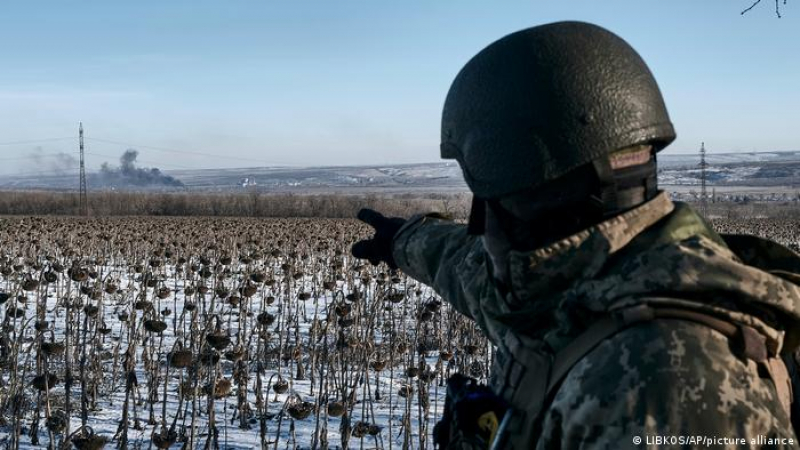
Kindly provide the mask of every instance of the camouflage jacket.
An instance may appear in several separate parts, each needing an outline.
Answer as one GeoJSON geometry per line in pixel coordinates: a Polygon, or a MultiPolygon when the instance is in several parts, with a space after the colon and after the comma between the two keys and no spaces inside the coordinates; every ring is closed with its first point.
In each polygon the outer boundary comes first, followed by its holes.
{"type": "MultiPolygon", "coordinates": [[[[685,204],[673,204],[664,192],[646,204],[540,249],[509,254],[511,281],[507,292],[502,292],[494,282],[481,239],[466,234],[466,227],[433,215],[413,217],[395,236],[392,253],[399,267],[418,281],[430,285],[457,310],[475,320],[496,347],[499,361],[514,351],[512,342],[524,342],[529,366],[544,365],[599,318],[621,308],[642,303],[694,310],[753,328],[773,342],[774,351],[797,346],[800,325],[800,257],[771,241],[747,236],[720,237],[685,204]]],[[[532,410],[540,413],[537,431],[519,431],[526,437],[513,448],[644,448],[656,436],[701,436],[706,439],[744,439],[748,447],[759,438],[794,439],[790,449],[798,446],[788,416],[778,405],[775,384],[754,361],[734,355],[728,338],[707,326],[680,320],[655,320],[624,329],[598,345],[572,367],[549,402],[539,398],[532,410]],[[643,440],[636,446],[636,435],[643,440]]],[[[493,384],[516,409],[524,410],[531,399],[530,391],[507,389],[509,383],[526,384],[506,373],[494,373],[493,384]]],[[[717,448],[741,448],[741,440],[717,448]]]]}

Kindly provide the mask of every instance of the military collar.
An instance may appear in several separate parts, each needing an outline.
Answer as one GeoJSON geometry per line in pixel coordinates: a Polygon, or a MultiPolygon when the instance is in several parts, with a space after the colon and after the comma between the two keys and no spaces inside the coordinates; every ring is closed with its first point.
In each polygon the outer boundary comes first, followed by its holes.
{"type": "MultiPolygon", "coordinates": [[[[661,192],[656,197],[640,206],[544,247],[527,252],[513,251],[509,252],[510,293],[506,296],[509,308],[513,311],[533,299],[537,299],[537,303],[545,297],[561,292],[576,280],[590,278],[596,275],[603,267],[610,256],[621,249],[642,232],[672,212],[675,207],[666,192],[661,192]]],[[[549,306],[542,304],[545,309],[549,306]]]]}

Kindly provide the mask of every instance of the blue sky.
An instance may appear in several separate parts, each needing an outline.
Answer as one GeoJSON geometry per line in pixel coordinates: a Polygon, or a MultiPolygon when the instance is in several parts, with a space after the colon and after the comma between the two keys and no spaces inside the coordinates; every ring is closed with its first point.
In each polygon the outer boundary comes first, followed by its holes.
{"type": "Polygon", "coordinates": [[[77,122],[86,126],[87,162],[92,170],[105,161],[113,163],[127,147],[137,148],[141,165],[165,169],[289,165],[341,165],[437,161],[441,107],[452,78],[470,57],[494,40],[519,29],[559,20],[584,20],[602,25],[628,40],[645,59],[659,82],[679,137],[669,152],[695,152],[703,140],[709,152],[800,150],[800,3],[789,1],[778,20],[769,0],[742,16],[750,0],[664,0],[390,1],[248,1],[38,1],[4,1],[0,7],[0,174],[56,171],[60,152],[76,155],[77,122]]]}

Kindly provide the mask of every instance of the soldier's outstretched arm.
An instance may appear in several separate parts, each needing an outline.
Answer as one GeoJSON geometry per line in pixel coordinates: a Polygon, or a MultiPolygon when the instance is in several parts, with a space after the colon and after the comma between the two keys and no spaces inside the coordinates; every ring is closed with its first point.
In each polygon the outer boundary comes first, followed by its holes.
{"type": "Polygon", "coordinates": [[[430,286],[460,312],[480,322],[479,299],[494,290],[488,281],[482,244],[478,238],[467,234],[467,226],[456,223],[438,214],[417,215],[407,220],[385,217],[373,210],[362,210],[357,217],[377,229],[373,239],[358,242],[353,247],[353,256],[368,259],[374,263],[385,261],[392,267],[398,267],[414,279],[430,286]],[[391,240],[386,239],[391,233],[391,240]]]}

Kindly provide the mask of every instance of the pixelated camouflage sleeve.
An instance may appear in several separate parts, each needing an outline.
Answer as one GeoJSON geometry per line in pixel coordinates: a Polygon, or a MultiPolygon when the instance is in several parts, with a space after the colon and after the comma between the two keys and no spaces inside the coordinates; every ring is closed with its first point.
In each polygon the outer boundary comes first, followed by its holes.
{"type": "Polygon", "coordinates": [[[779,406],[774,383],[759,373],[764,370],[754,361],[740,358],[731,352],[729,338],[708,327],[687,321],[662,320],[645,323],[627,329],[606,340],[574,366],[557,392],[549,408],[543,416],[542,431],[537,449],[571,448],[592,449],[722,448],[799,448],[789,417],[779,406]],[[677,439],[665,445],[655,445],[655,438],[677,439]],[[763,444],[767,440],[784,442],[788,445],[763,444]],[[687,441],[687,437],[700,438],[700,442],[687,441]]]}
{"type": "Polygon", "coordinates": [[[474,293],[483,291],[472,285],[466,290],[463,280],[486,280],[485,258],[482,244],[479,238],[468,235],[466,225],[458,224],[439,215],[430,214],[412,217],[396,234],[393,243],[393,255],[399,267],[410,276],[420,282],[429,285],[440,295],[460,312],[475,320],[480,307],[475,303],[474,293]]]}

